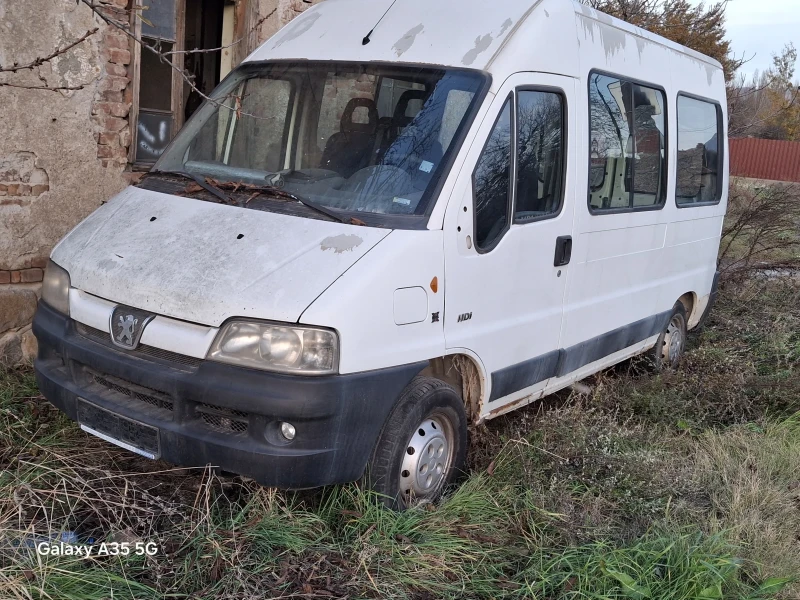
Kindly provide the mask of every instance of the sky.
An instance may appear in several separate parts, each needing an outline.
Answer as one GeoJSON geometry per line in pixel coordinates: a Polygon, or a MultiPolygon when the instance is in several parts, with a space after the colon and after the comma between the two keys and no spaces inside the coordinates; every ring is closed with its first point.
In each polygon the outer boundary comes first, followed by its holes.
{"type": "MultiPolygon", "coordinates": [[[[728,36],[737,57],[741,57],[744,52],[746,58],[753,58],[739,70],[749,77],[757,70],[761,73],[772,65],[772,54],[780,52],[786,43],[792,42],[800,52],[800,0],[730,0],[726,12],[727,17],[726,21],[728,36]]],[[[800,64],[797,64],[795,74],[795,78],[800,78],[800,64]]]]}

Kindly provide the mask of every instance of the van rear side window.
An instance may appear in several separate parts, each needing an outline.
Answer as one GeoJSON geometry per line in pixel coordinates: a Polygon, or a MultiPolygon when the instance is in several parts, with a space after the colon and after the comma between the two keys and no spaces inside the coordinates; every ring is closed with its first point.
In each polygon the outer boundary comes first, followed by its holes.
{"type": "Polygon", "coordinates": [[[718,141],[722,139],[721,124],[721,109],[717,104],[679,94],[677,102],[678,146],[676,192],[676,203],[680,208],[700,204],[717,204],[721,198],[721,181],[720,177],[722,154],[718,141]]]}
{"type": "Polygon", "coordinates": [[[592,212],[639,210],[663,207],[666,196],[666,99],[662,90],[600,73],[591,73],[589,81],[590,126],[589,206],[592,212]]]}

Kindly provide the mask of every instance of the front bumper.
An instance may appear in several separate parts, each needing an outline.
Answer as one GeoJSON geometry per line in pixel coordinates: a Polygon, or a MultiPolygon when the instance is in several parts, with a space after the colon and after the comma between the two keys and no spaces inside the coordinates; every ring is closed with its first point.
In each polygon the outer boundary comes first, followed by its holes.
{"type": "Polygon", "coordinates": [[[300,489],[360,479],[384,423],[402,389],[426,366],[426,362],[354,374],[313,377],[272,373],[206,361],[185,361],[150,348],[148,352],[127,352],[78,327],[77,323],[40,302],[32,327],[40,345],[35,367],[40,393],[72,419],[77,420],[77,398],[82,398],[113,413],[158,428],[161,459],[183,466],[213,466],[253,478],[261,484],[273,487],[300,489]],[[298,432],[290,443],[278,434],[281,421],[291,422],[298,432]]]}

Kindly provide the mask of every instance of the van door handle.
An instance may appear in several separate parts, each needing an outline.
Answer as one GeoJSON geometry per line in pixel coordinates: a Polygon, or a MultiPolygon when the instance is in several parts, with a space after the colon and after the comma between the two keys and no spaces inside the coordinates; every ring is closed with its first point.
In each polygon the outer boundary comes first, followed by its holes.
{"type": "Polygon", "coordinates": [[[557,267],[566,265],[570,262],[572,247],[572,240],[571,236],[559,236],[556,240],[555,254],[554,261],[554,266],[557,267]]]}

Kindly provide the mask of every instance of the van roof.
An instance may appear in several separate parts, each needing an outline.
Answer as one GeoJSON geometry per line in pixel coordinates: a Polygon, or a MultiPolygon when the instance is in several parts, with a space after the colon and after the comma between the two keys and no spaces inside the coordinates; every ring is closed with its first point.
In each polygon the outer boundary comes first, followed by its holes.
{"type": "MultiPolygon", "coordinates": [[[[432,64],[492,71],[492,64],[502,55],[512,37],[515,43],[508,49],[515,57],[503,57],[504,71],[512,66],[508,59],[516,57],[520,70],[553,70],[543,63],[554,60],[552,54],[565,51],[564,32],[575,31],[567,40],[576,56],[582,40],[599,33],[599,40],[607,56],[625,47],[628,42],[634,42],[641,53],[644,46],[656,44],[715,69],[723,68],[716,60],[572,0],[492,0],[490,10],[485,0],[345,0],[325,0],[304,12],[257,49],[246,60],[250,61],[284,59],[402,62],[416,64],[432,64]],[[548,33],[555,31],[559,34],[558,48],[548,47],[548,33]],[[371,30],[370,41],[365,45],[361,41],[371,30]],[[525,45],[520,47],[517,38],[523,38],[525,45]]],[[[564,64],[559,72],[570,75],[564,64]]]]}

